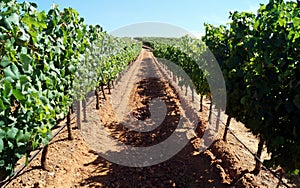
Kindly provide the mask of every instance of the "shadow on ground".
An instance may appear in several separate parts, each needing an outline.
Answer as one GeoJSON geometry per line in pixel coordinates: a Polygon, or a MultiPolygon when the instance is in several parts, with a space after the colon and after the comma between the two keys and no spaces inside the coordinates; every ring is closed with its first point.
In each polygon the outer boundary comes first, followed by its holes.
{"type": "MultiPolygon", "coordinates": [[[[228,182],[223,182],[226,177],[222,177],[222,168],[218,169],[213,161],[214,157],[210,152],[198,153],[192,143],[188,143],[180,152],[170,159],[162,163],[152,166],[140,168],[128,167],[114,164],[99,156],[92,162],[84,165],[89,166],[96,170],[91,172],[90,176],[81,183],[80,186],[99,187],[188,187],[229,187],[228,182]]],[[[160,126],[151,131],[143,133],[130,130],[120,123],[114,122],[105,125],[110,131],[113,137],[126,144],[139,147],[153,145],[161,142],[170,136],[176,128],[180,118],[180,111],[178,105],[180,101],[173,88],[167,85],[167,83],[156,78],[149,78],[143,80],[138,83],[132,100],[132,107],[137,119],[144,120],[150,116],[148,103],[154,98],[159,98],[164,101],[167,107],[167,112],[165,118],[160,126]],[[174,94],[172,97],[166,90],[171,88],[174,94]]],[[[108,151],[108,156],[117,155],[117,152],[108,151]]],[[[203,125],[201,121],[198,124],[198,130],[202,130],[203,125]]],[[[196,138],[193,142],[194,144],[197,140],[196,138]]],[[[94,151],[89,152],[95,153],[94,151]]]]}

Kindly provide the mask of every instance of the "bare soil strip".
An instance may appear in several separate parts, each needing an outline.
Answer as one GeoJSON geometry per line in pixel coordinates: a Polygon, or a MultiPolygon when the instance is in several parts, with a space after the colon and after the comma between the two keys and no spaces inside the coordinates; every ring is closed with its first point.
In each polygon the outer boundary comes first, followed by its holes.
{"type": "MultiPolygon", "coordinates": [[[[180,116],[184,114],[181,107],[181,102],[178,96],[178,92],[167,80],[155,78],[157,68],[150,52],[143,50],[138,60],[131,65],[117,83],[112,91],[112,95],[108,95],[107,100],[102,100],[100,110],[96,111],[94,101],[88,108],[88,122],[83,122],[83,127],[88,127],[84,135],[75,128],[75,122],[73,126],[74,140],[67,141],[67,131],[65,130],[50,143],[47,159],[50,171],[43,171],[40,167],[40,156],[31,163],[20,176],[15,179],[8,187],[106,187],[203,187],[275,187],[278,181],[269,173],[263,170],[257,177],[247,173],[254,168],[255,159],[229,134],[227,142],[216,140],[205,152],[198,152],[198,147],[201,142],[199,137],[194,137],[182,150],[169,160],[159,164],[142,168],[135,168],[118,165],[111,162],[98,155],[96,150],[88,144],[86,135],[96,132],[98,136],[93,139],[102,138],[102,142],[98,144],[101,149],[111,152],[118,152],[118,146],[107,137],[111,137],[119,142],[135,146],[149,146],[154,145],[168,138],[176,128],[180,116]],[[166,116],[160,126],[149,132],[142,132],[133,131],[120,122],[120,116],[125,119],[130,114],[136,119],[141,121],[149,119],[149,101],[158,97],[166,103],[166,116]],[[143,66],[153,66],[153,72],[144,72],[143,66]],[[122,103],[114,105],[114,101],[121,101],[116,96],[123,97],[122,103]],[[121,93],[113,93],[121,91],[117,87],[124,87],[121,93]],[[99,127],[103,128],[100,136],[99,127]]],[[[249,146],[255,150],[258,140],[250,134],[241,124],[233,123],[232,128],[249,146]]],[[[201,135],[207,126],[208,108],[204,107],[204,112],[198,113],[199,119],[196,135],[201,135]]]]}

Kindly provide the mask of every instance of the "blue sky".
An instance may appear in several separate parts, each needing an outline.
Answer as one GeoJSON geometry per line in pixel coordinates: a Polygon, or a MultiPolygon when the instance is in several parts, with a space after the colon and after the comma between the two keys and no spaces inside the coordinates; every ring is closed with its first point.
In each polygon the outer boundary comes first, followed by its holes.
{"type": "Polygon", "coordinates": [[[60,8],[69,7],[75,8],[79,13],[81,17],[85,18],[85,22],[88,24],[100,24],[106,31],[110,32],[120,28],[121,27],[132,24],[146,22],[159,22],[171,24],[180,27],[193,33],[202,34],[204,33],[204,29],[203,25],[205,22],[215,24],[215,25],[226,24],[229,15],[229,11],[233,10],[244,11],[256,11],[259,7],[260,3],[266,4],[269,0],[228,0],[222,1],[218,0],[180,0],[182,1],[174,0],[88,0],[84,1],[80,0],[29,0],[38,4],[38,10],[47,10],[51,7],[52,3],[59,4],[60,8]]]}

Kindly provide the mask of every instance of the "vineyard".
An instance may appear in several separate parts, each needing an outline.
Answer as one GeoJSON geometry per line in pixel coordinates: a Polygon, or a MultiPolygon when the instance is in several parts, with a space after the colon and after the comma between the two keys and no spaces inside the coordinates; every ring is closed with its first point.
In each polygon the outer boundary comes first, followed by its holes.
{"type": "Polygon", "coordinates": [[[37,12],[35,3],[19,3],[12,1],[2,1],[0,5],[1,11],[1,76],[1,96],[0,100],[1,114],[0,123],[1,127],[0,150],[1,154],[0,165],[0,174],[2,179],[13,174],[14,165],[20,158],[41,145],[47,145],[51,135],[51,129],[55,126],[57,121],[64,118],[67,114],[73,102],[77,100],[82,100],[89,91],[96,90],[112,81],[128,64],[136,58],[141,49],[141,44],[127,39],[117,39],[102,31],[101,26],[87,26],[75,10],[70,8],[60,11],[56,5],[48,12],[37,12]]]}
{"type": "MultiPolygon", "coordinates": [[[[48,12],[38,11],[36,4],[26,2],[20,3],[14,0],[5,0],[0,3],[0,138],[0,185],[6,186],[12,182],[11,187],[35,186],[37,180],[31,177],[52,174],[50,166],[59,165],[58,159],[64,159],[67,165],[63,167],[68,173],[75,173],[75,167],[80,175],[68,175],[55,171],[62,178],[57,182],[62,183],[66,180],[66,187],[87,186],[114,187],[232,187],[273,187],[281,185],[287,187],[297,186],[285,178],[299,178],[300,162],[300,68],[299,64],[300,52],[300,2],[277,0],[271,0],[268,4],[260,6],[256,13],[242,12],[231,12],[229,17],[231,21],[228,25],[215,26],[210,24],[205,24],[205,35],[202,40],[187,36],[179,38],[142,37],[134,38],[118,38],[110,35],[99,26],[87,25],[77,12],[71,8],[60,10],[58,6],[53,6],[48,12]],[[132,168],[110,163],[90,148],[91,144],[82,132],[86,131],[101,134],[98,123],[104,126],[113,138],[127,144],[142,147],[151,146],[165,140],[176,131],[176,127],[182,118],[190,124],[196,123],[185,114],[197,117],[196,127],[190,141],[183,150],[165,162],[147,167],[132,168]],[[159,98],[166,103],[166,116],[159,127],[149,132],[141,133],[129,130],[119,121],[113,105],[114,101],[128,101],[130,111],[137,120],[147,120],[151,115],[148,103],[155,98],[159,98]],[[31,172],[19,175],[20,171],[15,171],[22,165],[32,167],[29,163],[40,164],[32,156],[36,150],[42,151],[40,174],[31,172]],[[216,121],[216,135],[208,149],[201,150],[201,139],[216,121]],[[69,140],[54,146],[55,135],[61,139],[67,136],[69,140]],[[113,94],[121,90],[121,100],[113,94]],[[65,159],[60,150],[72,157],[65,159]],[[107,178],[102,177],[104,172],[99,167],[105,169],[107,178]],[[62,131],[67,125],[67,132],[62,131]],[[158,74],[159,79],[152,76],[158,74]]],[[[60,185],[48,176],[38,186],[47,187],[48,180],[53,188],[60,185]]],[[[110,146],[113,142],[103,141],[102,146],[106,148],[110,155],[117,155],[110,146]]]]}

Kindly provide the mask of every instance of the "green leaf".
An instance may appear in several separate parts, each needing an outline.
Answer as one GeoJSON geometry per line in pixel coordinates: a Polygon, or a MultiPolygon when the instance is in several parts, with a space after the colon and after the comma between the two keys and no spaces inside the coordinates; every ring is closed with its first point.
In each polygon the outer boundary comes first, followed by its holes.
{"type": "Polygon", "coordinates": [[[9,77],[13,79],[13,80],[17,79],[17,78],[11,69],[11,67],[8,67],[4,69],[4,75],[5,77],[9,77]]]}
{"type": "Polygon", "coordinates": [[[2,2],[0,2],[0,9],[4,9],[2,8],[5,7],[6,3],[2,2]]]}
{"type": "Polygon", "coordinates": [[[4,19],[4,24],[6,29],[8,30],[12,30],[13,28],[10,21],[8,19],[4,19]]]}
{"type": "Polygon", "coordinates": [[[5,77],[5,80],[11,83],[14,83],[15,82],[12,78],[8,76],[9,77],[5,77]]]}
{"type": "MultiPolygon", "coordinates": [[[[36,141],[33,141],[31,147],[32,145],[32,149],[36,149],[39,145],[40,144],[36,141]]],[[[35,139],[37,140],[37,138],[35,139]]]]}
{"type": "Polygon", "coordinates": [[[18,39],[24,42],[28,42],[30,40],[30,36],[27,34],[23,32],[22,34],[18,39]]]}
{"type": "Polygon", "coordinates": [[[14,23],[15,25],[19,25],[19,15],[16,13],[12,13],[10,17],[7,18],[7,21],[10,23],[14,23]]]}
{"type": "MultiPolygon", "coordinates": [[[[4,130],[0,129],[0,138],[5,137],[6,133],[4,130]]],[[[0,122],[0,126],[6,125],[5,124],[5,122],[1,121],[0,122]]]]}
{"type": "MultiPolygon", "coordinates": [[[[41,22],[45,20],[46,18],[47,20],[47,16],[45,12],[45,11],[43,11],[39,13],[38,16],[38,21],[41,22]]],[[[45,27],[46,29],[46,24],[45,27]]]]}
{"type": "Polygon", "coordinates": [[[18,132],[18,129],[14,127],[13,127],[7,131],[7,138],[14,139],[15,139],[16,136],[18,132]]]}
{"type": "Polygon", "coordinates": [[[27,154],[26,156],[25,163],[26,167],[29,163],[29,158],[27,154]]]}
{"type": "Polygon", "coordinates": [[[27,54],[20,54],[20,59],[22,63],[27,63],[25,64],[31,63],[33,59],[27,54]]]}
{"type": "Polygon", "coordinates": [[[299,173],[299,169],[294,170],[291,174],[296,175],[300,174],[299,173]]]}
{"type": "Polygon", "coordinates": [[[22,63],[22,67],[25,73],[29,74],[33,73],[33,68],[31,64],[33,60],[32,57],[27,54],[21,54],[20,57],[20,59],[22,63]]]}
{"type": "Polygon", "coordinates": [[[257,20],[254,24],[254,26],[253,26],[255,30],[257,30],[259,26],[260,22],[258,21],[257,20]]]}
{"type": "MultiPolygon", "coordinates": [[[[18,151],[13,154],[19,159],[22,158],[24,154],[23,155],[22,151],[20,151],[16,150],[18,151]]],[[[20,147],[25,145],[25,144],[21,142],[17,142],[17,146],[20,147]]]]}
{"type": "Polygon", "coordinates": [[[285,19],[280,19],[276,22],[282,27],[283,27],[287,24],[286,23],[285,19]]]}
{"type": "Polygon", "coordinates": [[[27,83],[31,82],[31,80],[29,76],[21,75],[20,77],[20,81],[21,85],[23,85],[27,83]]]}
{"type": "Polygon", "coordinates": [[[11,61],[10,61],[5,58],[6,59],[3,58],[0,64],[3,68],[4,68],[10,64],[11,64],[11,61]]]}
{"type": "Polygon", "coordinates": [[[76,69],[76,67],[75,66],[71,64],[71,66],[70,64],[68,68],[70,72],[74,72],[76,69]]]}
{"type": "Polygon", "coordinates": [[[14,64],[11,66],[7,67],[4,69],[4,73],[5,77],[11,78],[13,80],[18,80],[20,75],[20,73],[16,65],[14,64]]]}
{"type": "Polygon", "coordinates": [[[49,99],[48,98],[44,96],[41,96],[39,97],[40,99],[45,105],[49,103],[49,99]]]}
{"type": "Polygon", "coordinates": [[[38,7],[36,3],[29,2],[31,3],[29,4],[35,8],[37,8],[38,7]]]}
{"type": "Polygon", "coordinates": [[[0,160],[0,167],[6,166],[5,165],[5,161],[4,160],[0,160]]]}
{"type": "Polygon", "coordinates": [[[299,27],[300,25],[300,18],[299,17],[295,17],[294,19],[293,17],[293,21],[294,27],[299,27]]]}
{"type": "Polygon", "coordinates": [[[4,143],[1,137],[0,140],[0,153],[3,151],[4,147],[4,143]]]}
{"type": "Polygon", "coordinates": [[[22,131],[19,131],[16,137],[16,139],[19,143],[19,141],[25,142],[28,141],[30,137],[30,133],[29,132],[25,132],[25,134],[22,133],[22,131]]]}
{"type": "Polygon", "coordinates": [[[12,93],[17,100],[20,101],[24,100],[25,98],[25,97],[22,93],[22,92],[16,89],[14,89],[13,88],[12,93]]]}
{"type": "Polygon", "coordinates": [[[4,95],[6,98],[10,97],[10,96],[12,92],[12,86],[10,82],[6,81],[5,80],[4,87],[4,95]]]}
{"type": "Polygon", "coordinates": [[[18,80],[20,76],[20,73],[17,66],[14,64],[12,66],[12,70],[17,78],[18,80]]]}
{"type": "Polygon", "coordinates": [[[6,110],[6,109],[2,100],[0,98],[0,111],[2,111],[6,110]]]}

